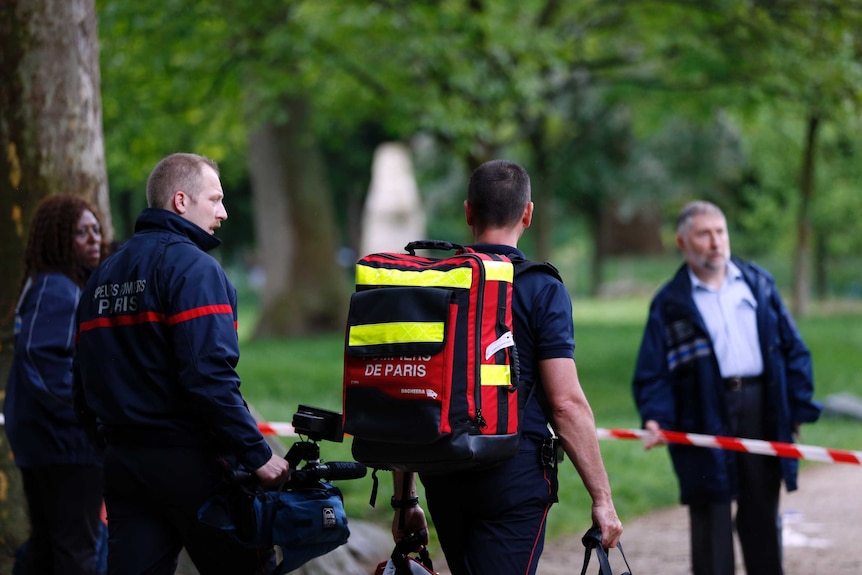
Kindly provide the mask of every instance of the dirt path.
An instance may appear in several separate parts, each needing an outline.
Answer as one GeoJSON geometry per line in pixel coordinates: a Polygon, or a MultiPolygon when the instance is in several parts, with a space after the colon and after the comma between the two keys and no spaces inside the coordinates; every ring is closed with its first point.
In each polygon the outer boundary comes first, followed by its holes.
{"type": "MultiPolygon", "coordinates": [[[[800,474],[800,489],[792,493],[782,493],[782,503],[785,575],[862,575],[862,467],[848,464],[817,464],[806,467],[800,474]]],[[[690,575],[687,509],[681,505],[648,514],[627,522],[623,536],[623,544],[633,575],[690,575]]],[[[570,537],[547,543],[538,570],[538,575],[579,575],[585,550],[578,537],[570,537]]],[[[617,551],[612,551],[612,563],[615,575],[623,573],[625,569],[617,551]]],[[[435,568],[440,575],[451,575],[441,557],[435,557],[435,568]]],[[[737,575],[746,574],[737,548],[737,575]]],[[[593,556],[589,571],[589,575],[595,575],[599,565],[593,556]]]]}
{"type": "MultiPolygon", "coordinates": [[[[804,468],[800,475],[800,490],[782,494],[782,503],[785,575],[862,575],[862,467],[849,464],[813,464],[804,468]]],[[[648,514],[626,522],[623,543],[633,575],[690,575],[687,509],[681,505],[648,514]]],[[[351,573],[358,575],[373,573],[374,567],[391,549],[391,537],[387,530],[367,523],[361,531],[358,524],[352,526],[350,546],[355,569],[351,571],[338,562],[336,552],[318,559],[330,561],[337,567],[326,570],[302,570],[305,575],[324,573],[351,573]]],[[[539,565],[538,575],[580,575],[585,550],[578,536],[548,542],[539,565]]],[[[438,549],[432,549],[433,564],[439,575],[451,575],[438,549]]],[[[612,562],[615,575],[621,575],[625,569],[617,551],[612,551],[612,562]]],[[[589,568],[589,575],[595,575],[599,569],[594,557],[589,568]]],[[[746,574],[737,551],[737,575],[746,574]]]]}
{"type": "MultiPolygon", "coordinates": [[[[862,467],[846,464],[819,464],[804,469],[800,476],[800,489],[792,493],[782,493],[782,501],[785,575],[862,575],[862,467]]],[[[633,575],[690,575],[687,508],[677,506],[634,519],[626,524],[622,541],[633,575]]],[[[579,575],[583,559],[583,547],[578,539],[553,541],[547,546],[538,568],[539,575],[579,575]]],[[[737,551],[737,574],[745,573],[737,551]]],[[[624,572],[623,562],[614,565],[615,574],[624,572]]],[[[597,565],[594,558],[589,573],[595,573],[597,565]]]]}

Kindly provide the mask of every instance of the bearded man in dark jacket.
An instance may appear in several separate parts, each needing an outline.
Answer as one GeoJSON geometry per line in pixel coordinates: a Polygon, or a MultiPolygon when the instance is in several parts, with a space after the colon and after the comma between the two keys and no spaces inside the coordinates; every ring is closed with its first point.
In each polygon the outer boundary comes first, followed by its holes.
{"type": "MultiPolygon", "coordinates": [[[[698,200],[684,207],[677,219],[677,242],[686,262],[653,299],[636,366],[632,391],[646,431],[652,432],[644,442],[648,449],[662,442],[660,430],[793,442],[801,423],[817,421],[821,408],[813,398],[813,378],[811,357],[768,272],[751,263],[732,257],[725,216],[716,205],[698,200]]],[[[681,491],[681,502],[689,506],[693,575],[732,575],[734,571],[733,531],[736,527],[748,575],[781,575],[781,525],[779,513],[779,496],[782,479],[788,492],[797,489],[798,460],[683,445],[668,446],[681,491]],[[734,522],[731,505],[735,500],[737,510],[734,522]]]]}

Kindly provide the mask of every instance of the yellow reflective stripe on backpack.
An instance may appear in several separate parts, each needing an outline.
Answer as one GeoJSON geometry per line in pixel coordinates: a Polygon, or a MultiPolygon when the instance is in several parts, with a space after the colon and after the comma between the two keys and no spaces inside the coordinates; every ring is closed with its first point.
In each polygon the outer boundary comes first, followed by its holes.
{"type": "Polygon", "coordinates": [[[472,270],[468,267],[459,267],[448,271],[434,270],[419,271],[391,269],[360,265],[356,266],[356,285],[415,286],[453,288],[470,289],[472,282],[472,270]]]}
{"type": "Polygon", "coordinates": [[[510,366],[506,365],[497,365],[483,364],[480,368],[481,386],[511,386],[511,373],[510,366]]]}
{"type": "Polygon", "coordinates": [[[501,261],[483,260],[483,264],[485,269],[486,280],[491,281],[502,281],[512,283],[514,275],[514,267],[512,263],[507,261],[501,261]]]}
{"type": "Polygon", "coordinates": [[[389,322],[354,326],[350,327],[348,337],[348,345],[352,347],[373,345],[424,342],[442,342],[444,338],[444,322],[389,322]]]}

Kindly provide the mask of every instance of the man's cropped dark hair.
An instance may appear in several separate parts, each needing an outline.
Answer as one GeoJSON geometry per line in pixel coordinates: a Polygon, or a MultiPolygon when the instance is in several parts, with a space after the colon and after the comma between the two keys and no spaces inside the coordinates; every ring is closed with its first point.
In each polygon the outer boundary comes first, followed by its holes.
{"type": "Polygon", "coordinates": [[[467,200],[472,207],[475,228],[480,232],[490,228],[507,228],[515,224],[522,215],[531,198],[530,178],[526,171],[518,164],[505,160],[492,160],[481,165],[472,174],[468,188],[467,200]]]}

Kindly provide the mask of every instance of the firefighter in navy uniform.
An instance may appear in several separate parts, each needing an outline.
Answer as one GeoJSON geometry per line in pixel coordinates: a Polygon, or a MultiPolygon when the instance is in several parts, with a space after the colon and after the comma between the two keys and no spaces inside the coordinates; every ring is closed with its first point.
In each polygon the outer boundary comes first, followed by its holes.
{"type": "Polygon", "coordinates": [[[240,466],[254,472],[264,484],[288,478],[288,462],[272,453],[240,393],[240,379],[235,370],[238,354],[236,291],[217,261],[206,253],[221,243],[212,234],[227,217],[216,164],[195,154],[171,154],[156,165],[147,182],[147,206],[137,220],[134,236],[100,267],[87,284],[78,309],[78,359],[75,388],[79,417],[107,443],[105,454],[105,494],[109,527],[109,574],[173,574],[183,546],[201,574],[265,573],[273,561],[273,549],[244,549],[197,522],[197,508],[221,487],[226,469],[240,466]]]}
{"type": "MultiPolygon", "coordinates": [[[[491,468],[452,473],[445,470],[419,474],[428,500],[428,507],[452,575],[535,574],[542,553],[547,515],[556,498],[556,463],[543,447],[549,445],[549,425],[556,431],[561,445],[575,466],[591,498],[593,523],[601,529],[603,546],[612,547],[618,543],[623,528],[614,508],[611,490],[599,448],[592,411],[580,384],[574,358],[574,336],[571,301],[562,281],[546,273],[527,273],[517,276],[513,298],[514,334],[520,365],[519,394],[529,398],[523,413],[519,454],[491,468]]],[[[525,255],[517,249],[518,240],[531,222],[533,210],[529,176],[522,167],[512,162],[496,160],[481,165],[472,175],[465,204],[466,219],[473,232],[475,250],[521,258],[525,255]]],[[[409,533],[420,533],[426,526],[424,511],[419,505],[414,474],[395,473],[392,505],[396,510],[392,534],[397,541],[409,533]],[[400,525],[402,507],[406,525],[400,525]]]]}

